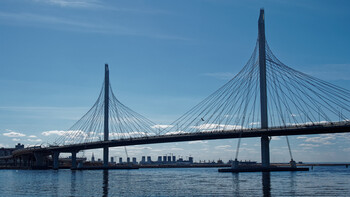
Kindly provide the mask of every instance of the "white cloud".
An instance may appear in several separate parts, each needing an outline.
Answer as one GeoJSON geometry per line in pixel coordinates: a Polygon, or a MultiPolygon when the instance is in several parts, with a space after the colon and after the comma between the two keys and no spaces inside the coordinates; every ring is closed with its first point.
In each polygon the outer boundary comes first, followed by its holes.
{"type": "Polygon", "coordinates": [[[78,138],[81,137],[88,137],[88,136],[84,131],[78,130],[70,130],[66,131],[62,130],[52,130],[50,131],[45,131],[41,133],[44,136],[56,135],[61,136],[71,136],[73,135],[78,138]]]}
{"type": "Polygon", "coordinates": [[[162,125],[158,124],[158,125],[151,126],[151,128],[160,129],[172,128],[174,126],[172,125],[162,125]]]}
{"type": "Polygon", "coordinates": [[[191,141],[187,143],[189,144],[204,144],[208,143],[208,141],[204,141],[201,140],[197,141],[191,141]]]}
{"type": "Polygon", "coordinates": [[[18,138],[13,138],[12,141],[17,141],[15,142],[20,141],[22,140],[18,138]]]}
{"type": "Polygon", "coordinates": [[[281,137],[277,136],[272,136],[272,138],[270,139],[275,140],[281,140],[281,137]]]}
{"type": "Polygon", "coordinates": [[[203,132],[209,131],[214,131],[231,130],[239,130],[245,128],[239,125],[233,125],[217,124],[212,124],[206,123],[208,124],[202,124],[198,126],[192,126],[191,128],[199,129],[199,130],[203,132]]]}
{"type": "Polygon", "coordinates": [[[134,131],[136,132],[129,132],[121,133],[119,132],[109,133],[109,137],[112,139],[128,138],[133,137],[137,137],[152,136],[156,134],[154,133],[138,132],[134,131]]]}
{"type": "Polygon", "coordinates": [[[327,144],[331,143],[328,141],[333,140],[337,137],[329,135],[327,136],[311,137],[305,139],[304,141],[307,142],[318,143],[327,144]]]}
{"type": "Polygon", "coordinates": [[[43,140],[39,139],[27,139],[27,141],[34,142],[41,142],[43,140]]]}
{"type": "MultiPolygon", "coordinates": [[[[300,136],[296,138],[299,139],[300,139],[307,143],[304,144],[314,143],[313,144],[331,145],[335,143],[331,142],[337,138],[337,135],[333,134],[325,134],[316,137],[312,137],[300,136]]],[[[307,147],[311,147],[310,145],[307,147]]]]}
{"type": "Polygon", "coordinates": [[[32,138],[36,138],[38,137],[34,135],[30,135],[27,137],[32,138]]]}
{"type": "Polygon", "coordinates": [[[215,149],[224,149],[231,148],[231,145],[218,145],[220,146],[216,146],[215,149]]]}
{"type": "Polygon", "coordinates": [[[4,133],[3,134],[4,136],[11,137],[22,137],[27,136],[25,134],[17,132],[11,131],[12,132],[4,133]]]}
{"type": "Polygon", "coordinates": [[[81,8],[89,8],[100,7],[99,2],[100,1],[94,0],[33,0],[36,2],[40,2],[52,5],[55,5],[63,7],[81,8]]]}
{"type": "Polygon", "coordinates": [[[148,146],[129,146],[128,145],[127,150],[152,150],[152,148],[148,146]]]}
{"type": "Polygon", "coordinates": [[[168,132],[163,135],[173,135],[187,133],[183,131],[171,131],[173,132],[168,132]]]}
{"type": "Polygon", "coordinates": [[[320,121],[318,122],[312,122],[298,123],[288,123],[285,125],[296,126],[311,125],[322,125],[330,123],[327,121],[320,121]]]}
{"type": "Polygon", "coordinates": [[[181,148],[172,148],[169,150],[178,151],[183,151],[185,149],[181,148]]]}
{"type": "Polygon", "coordinates": [[[307,139],[307,137],[303,136],[298,136],[297,139],[307,139]]]}
{"type": "Polygon", "coordinates": [[[57,135],[61,136],[66,134],[67,132],[68,131],[58,130],[54,130],[50,131],[45,131],[41,133],[42,135],[47,136],[53,135],[57,135]]]}
{"type": "Polygon", "coordinates": [[[315,144],[299,144],[299,146],[304,147],[311,147],[309,148],[314,147],[318,147],[321,145],[315,144]]]}
{"type": "Polygon", "coordinates": [[[338,137],[345,140],[350,140],[350,133],[337,133],[332,135],[336,136],[338,139],[338,137]]]}

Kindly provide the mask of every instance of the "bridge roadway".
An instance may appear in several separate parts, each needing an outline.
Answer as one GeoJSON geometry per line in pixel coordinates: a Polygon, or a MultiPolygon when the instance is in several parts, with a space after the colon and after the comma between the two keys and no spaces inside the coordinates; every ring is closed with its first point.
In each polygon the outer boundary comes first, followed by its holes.
{"type": "Polygon", "coordinates": [[[12,159],[16,166],[18,161],[22,165],[38,167],[47,166],[49,161],[45,160],[45,156],[52,155],[54,169],[58,169],[58,159],[60,153],[72,153],[72,168],[76,168],[76,153],[82,150],[93,149],[108,147],[129,146],[133,145],[154,144],[160,143],[181,142],[187,141],[206,140],[241,138],[268,136],[278,136],[299,135],[322,134],[350,132],[350,121],[344,121],[342,122],[331,123],[312,125],[278,127],[266,129],[247,129],[237,130],[215,131],[200,132],[192,133],[168,134],[152,136],[142,137],[123,139],[103,141],[84,143],[60,146],[38,147],[31,147],[14,151],[13,151],[11,156],[4,157],[0,157],[0,159],[6,161],[12,159]]]}
{"type": "Polygon", "coordinates": [[[55,152],[55,151],[62,152],[68,152],[92,149],[102,148],[106,146],[111,147],[128,146],[132,145],[153,144],[161,143],[180,142],[188,141],[205,140],[223,139],[238,138],[242,137],[243,138],[267,136],[276,136],[299,135],[321,134],[334,133],[339,133],[350,132],[350,122],[341,122],[339,123],[329,123],[325,124],[313,125],[282,127],[284,128],[279,127],[266,129],[248,129],[236,130],[218,131],[204,132],[190,133],[186,133],[167,135],[153,136],[133,138],[113,140],[93,142],[60,146],[55,147],[55,146],[48,147],[45,149],[55,152]]]}

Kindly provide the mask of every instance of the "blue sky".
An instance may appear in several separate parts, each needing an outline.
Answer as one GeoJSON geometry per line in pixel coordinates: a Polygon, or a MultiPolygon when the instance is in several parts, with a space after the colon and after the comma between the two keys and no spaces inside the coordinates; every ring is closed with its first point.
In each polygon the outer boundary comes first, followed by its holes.
{"type": "MultiPolygon", "coordinates": [[[[145,1],[62,0],[1,0],[0,8],[0,146],[12,147],[19,142],[29,145],[40,144],[46,140],[43,131],[66,130],[76,122],[94,103],[102,86],[105,62],[110,65],[110,77],[114,92],[121,102],[159,124],[168,124],[199,102],[234,76],[247,62],[254,48],[257,37],[257,22],[260,8],[265,8],[266,22],[266,35],[270,48],[280,60],[291,67],[345,88],[350,89],[350,35],[349,14],[350,3],[346,1],[324,1],[320,0],[294,1],[274,0],[260,1],[256,0],[240,1],[219,0],[145,1]]],[[[237,140],[225,140],[190,142],[128,147],[130,156],[151,155],[155,160],[157,155],[170,154],[187,156],[192,155],[196,160],[233,159],[237,140]]],[[[290,138],[295,159],[305,161],[350,161],[350,135],[346,134],[331,135],[297,136],[290,138]]],[[[239,159],[260,160],[259,139],[243,139],[239,159]]],[[[271,141],[271,161],[288,161],[289,157],[284,137],[278,137],[271,141]]],[[[125,156],[124,149],[114,148],[110,151],[112,156],[125,156]]],[[[101,150],[95,150],[95,155],[100,158],[101,150]]],[[[85,156],[91,157],[91,151],[85,151],[85,156]]]]}

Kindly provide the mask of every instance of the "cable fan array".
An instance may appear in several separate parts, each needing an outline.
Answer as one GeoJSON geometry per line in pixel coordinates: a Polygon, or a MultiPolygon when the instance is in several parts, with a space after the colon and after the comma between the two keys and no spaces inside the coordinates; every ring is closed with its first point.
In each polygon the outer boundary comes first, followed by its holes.
{"type": "MultiPolygon", "coordinates": [[[[151,136],[156,135],[189,133],[194,132],[212,132],[234,130],[241,131],[247,129],[254,129],[261,128],[260,97],[260,78],[258,45],[257,41],[254,51],[246,65],[235,77],[165,128],[161,128],[156,124],[127,107],[116,98],[111,88],[109,90],[109,139],[118,139],[151,136]]],[[[266,72],[268,115],[268,127],[281,127],[314,125],[335,122],[343,122],[347,123],[350,111],[350,91],[295,70],[287,66],[276,58],[266,43],[266,72]]],[[[92,108],[67,131],[60,133],[60,137],[54,143],[60,145],[103,141],[104,121],[104,85],[98,98],[92,108]]]]}
{"type": "MultiPolygon", "coordinates": [[[[266,42],[266,74],[268,109],[268,123],[269,127],[280,127],[314,125],[332,122],[347,121],[350,114],[350,91],[295,70],[285,65],[275,57],[266,42]]],[[[177,134],[192,132],[208,132],[234,130],[239,130],[261,128],[260,105],[260,87],[258,41],[253,53],[247,63],[239,73],[232,79],[212,94],[172,123],[170,126],[161,131],[162,134],[177,134]]]]}
{"type": "MultiPolygon", "coordinates": [[[[156,130],[154,127],[155,123],[132,110],[120,102],[115,96],[110,86],[109,91],[109,139],[113,140],[137,137],[142,137],[156,135],[156,130]]],[[[104,137],[104,83],[100,93],[98,99],[90,110],[68,130],[61,133],[59,137],[56,139],[54,144],[60,145],[84,143],[99,141],[103,141],[104,137]]]]}

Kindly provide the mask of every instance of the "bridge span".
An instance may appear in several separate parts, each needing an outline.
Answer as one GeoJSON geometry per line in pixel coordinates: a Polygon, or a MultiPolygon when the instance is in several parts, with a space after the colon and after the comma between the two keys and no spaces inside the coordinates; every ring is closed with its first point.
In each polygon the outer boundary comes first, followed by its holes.
{"type": "Polygon", "coordinates": [[[302,135],[324,134],[337,133],[345,133],[350,132],[350,122],[343,122],[320,124],[314,125],[292,126],[282,128],[280,127],[265,129],[244,129],[238,130],[216,131],[212,131],[192,133],[169,134],[154,136],[150,136],[103,141],[76,144],[59,146],[39,147],[34,147],[22,149],[14,151],[12,157],[8,157],[5,159],[20,158],[24,161],[31,158],[36,161],[34,165],[39,167],[44,165],[43,160],[45,156],[51,155],[53,159],[53,165],[54,169],[59,169],[58,158],[60,153],[72,153],[72,167],[76,169],[76,153],[83,150],[104,148],[107,147],[114,147],[138,145],[151,144],[192,141],[201,140],[216,140],[221,139],[244,138],[248,138],[266,136],[279,136],[302,135]]]}
{"type": "MultiPolygon", "coordinates": [[[[315,134],[341,133],[350,132],[350,122],[343,122],[339,123],[334,123],[314,125],[297,126],[293,126],[281,128],[257,129],[227,130],[229,131],[212,131],[192,133],[168,134],[157,136],[150,136],[133,138],[113,140],[85,143],[68,145],[58,146],[57,147],[53,146],[44,148],[53,152],[57,151],[60,152],[68,152],[85,150],[90,149],[95,149],[102,148],[106,146],[111,147],[128,146],[135,145],[154,144],[163,143],[180,142],[202,140],[232,139],[233,138],[243,138],[260,137],[265,135],[272,136],[306,135],[315,134]]],[[[20,153],[21,149],[17,152],[20,153]]]]}

